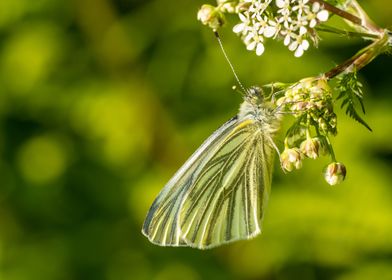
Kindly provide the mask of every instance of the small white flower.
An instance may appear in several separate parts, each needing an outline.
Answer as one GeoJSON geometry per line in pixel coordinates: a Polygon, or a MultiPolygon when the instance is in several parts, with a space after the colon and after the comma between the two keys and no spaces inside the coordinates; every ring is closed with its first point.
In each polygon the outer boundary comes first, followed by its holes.
{"type": "Polygon", "coordinates": [[[264,44],[264,38],[270,38],[274,36],[278,33],[278,30],[276,22],[272,21],[268,15],[265,11],[273,0],[245,0],[245,2],[251,3],[250,7],[243,13],[239,13],[239,17],[241,22],[233,27],[233,31],[241,36],[248,50],[254,50],[257,55],[262,55],[265,49],[264,44]]]}
{"type": "Polygon", "coordinates": [[[289,48],[289,50],[294,52],[294,56],[297,57],[301,57],[304,53],[309,47],[310,45],[308,40],[303,38],[302,36],[296,36],[295,41],[291,42],[288,48],[289,48]]]}
{"type": "Polygon", "coordinates": [[[267,38],[271,38],[275,36],[278,33],[279,27],[278,23],[271,20],[269,20],[268,24],[264,29],[263,35],[267,38]]]}
{"type": "Polygon", "coordinates": [[[299,44],[298,45],[298,46],[294,54],[296,58],[297,57],[301,57],[303,55],[304,51],[306,51],[309,47],[309,42],[305,39],[299,44]]]}
{"type": "Polygon", "coordinates": [[[312,7],[312,11],[308,14],[309,24],[310,27],[313,28],[318,24],[318,21],[324,22],[328,20],[329,16],[329,14],[327,10],[325,10],[321,9],[321,7],[320,3],[316,2],[314,2],[312,7]]]}
{"type": "Polygon", "coordinates": [[[322,8],[319,2],[314,2],[312,8],[312,12],[317,15],[317,19],[324,22],[325,21],[327,21],[329,17],[329,14],[327,10],[322,9],[322,8]]]}
{"type": "Polygon", "coordinates": [[[303,16],[301,15],[303,14],[307,14],[309,12],[310,8],[308,4],[309,0],[296,0],[298,1],[294,1],[298,4],[292,7],[293,11],[297,11],[299,17],[303,16]]]}
{"type": "Polygon", "coordinates": [[[307,17],[305,16],[301,16],[303,17],[298,16],[298,20],[294,23],[299,27],[299,34],[301,35],[305,35],[303,34],[307,33],[307,28],[308,24],[307,17]]]}
{"type": "Polygon", "coordinates": [[[274,38],[279,37],[283,39],[283,44],[293,51],[296,57],[300,57],[309,47],[309,42],[306,38],[313,36],[308,32],[320,22],[328,20],[329,15],[327,11],[323,9],[319,2],[310,2],[310,0],[243,0],[243,2],[249,3],[249,7],[245,12],[239,13],[240,22],[233,27],[233,32],[240,35],[248,50],[255,51],[257,55],[261,55],[265,51],[264,39],[269,38],[274,38]],[[272,5],[275,5],[270,9],[268,7],[272,5]]]}
{"type": "Polygon", "coordinates": [[[291,40],[296,38],[297,35],[295,33],[296,30],[294,26],[292,25],[289,26],[289,27],[285,29],[280,32],[281,35],[284,36],[284,45],[287,46],[291,43],[291,40]]]}

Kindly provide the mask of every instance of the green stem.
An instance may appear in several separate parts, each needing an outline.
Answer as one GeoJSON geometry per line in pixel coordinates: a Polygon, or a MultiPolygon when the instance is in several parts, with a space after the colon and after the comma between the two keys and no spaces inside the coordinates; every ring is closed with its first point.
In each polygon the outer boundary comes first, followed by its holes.
{"type": "Polygon", "coordinates": [[[390,46],[391,42],[391,38],[388,32],[384,31],[383,35],[380,39],[376,40],[366,47],[360,51],[354,56],[343,63],[335,67],[326,73],[324,75],[327,80],[331,79],[335,77],[344,72],[350,72],[357,71],[361,69],[368,64],[375,58],[380,54],[386,51],[390,46]]]}
{"type": "Polygon", "coordinates": [[[343,36],[354,38],[372,39],[376,39],[379,38],[379,35],[368,33],[352,31],[349,31],[336,28],[331,26],[325,25],[320,25],[315,28],[318,31],[331,33],[343,36]]]}
{"type": "Polygon", "coordinates": [[[348,9],[352,9],[355,13],[360,18],[362,22],[362,26],[369,31],[373,33],[382,35],[383,31],[383,29],[381,28],[373,22],[364,10],[356,0],[352,0],[348,2],[348,9]]]}
{"type": "Polygon", "coordinates": [[[328,136],[326,134],[325,136],[325,140],[327,144],[327,146],[331,156],[331,158],[333,162],[337,162],[336,158],[332,145],[328,136]]]}

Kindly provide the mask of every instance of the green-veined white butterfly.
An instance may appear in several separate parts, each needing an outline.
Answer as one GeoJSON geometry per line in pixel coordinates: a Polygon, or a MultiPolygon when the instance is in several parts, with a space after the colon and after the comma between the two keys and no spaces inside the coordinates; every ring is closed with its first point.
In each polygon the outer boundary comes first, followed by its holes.
{"type": "Polygon", "coordinates": [[[142,232],[153,243],[163,246],[187,246],[205,249],[238,240],[249,239],[260,233],[263,216],[270,192],[274,151],[276,147],[272,139],[278,128],[279,121],[278,112],[268,103],[264,101],[261,89],[255,87],[246,91],[244,99],[237,116],[228,121],[212,134],[185,163],[170,180],[155,199],[148,213],[143,226],[142,232]]]}

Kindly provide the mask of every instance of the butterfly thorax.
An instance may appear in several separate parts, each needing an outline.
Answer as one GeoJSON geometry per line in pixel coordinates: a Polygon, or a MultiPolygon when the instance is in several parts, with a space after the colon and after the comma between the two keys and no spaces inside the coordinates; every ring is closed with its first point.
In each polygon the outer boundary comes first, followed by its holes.
{"type": "Polygon", "coordinates": [[[248,119],[253,120],[264,133],[274,134],[277,130],[279,125],[279,115],[269,102],[265,102],[261,88],[253,87],[248,90],[243,102],[240,107],[238,117],[239,121],[248,119]]]}

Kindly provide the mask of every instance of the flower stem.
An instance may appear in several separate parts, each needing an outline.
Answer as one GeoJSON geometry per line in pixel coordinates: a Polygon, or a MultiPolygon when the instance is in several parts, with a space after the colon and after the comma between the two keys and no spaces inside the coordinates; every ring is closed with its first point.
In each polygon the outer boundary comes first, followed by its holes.
{"type": "Polygon", "coordinates": [[[333,148],[333,147],[328,136],[325,136],[325,141],[327,145],[328,150],[329,150],[332,161],[335,162],[337,161],[336,158],[333,148]]]}
{"type": "Polygon", "coordinates": [[[363,10],[356,1],[352,5],[354,9],[362,14],[363,14],[362,18],[356,16],[335,6],[328,3],[322,0],[309,0],[310,3],[316,3],[316,2],[323,6],[324,9],[345,19],[355,24],[372,32],[372,33],[381,34],[383,30],[383,29],[374,24],[364,12],[363,10]]]}
{"type": "Polygon", "coordinates": [[[352,8],[362,21],[362,26],[366,28],[369,31],[373,33],[378,34],[382,37],[383,29],[376,25],[370,18],[364,10],[357,1],[358,0],[352,0],[348,2],[348,8],[352,8]]]}
{"type": "Polygon", "coordinates": [[[350,38],[357,37],[365,39],[375,39],[379,38],[379,36],[375,34],[361,32],[351,31],[344,30],[336,28],[331,26],[325,25],[320,25],[315,28],[318,31],[331,33],[336,34],[343,36],[350,37],[350,38]]]}
{"type": "Polygon", "coordinates": [[[335,67],[326,73],[324,75],[327,80],[329,80],[335,77],[344,72],[349,72],[358,71],[369,63],[380,54],[386,51],[390,44],[390,36],[387,31],[384,31],[383,35],[380,39],[376,40],[366,47],[360,51],[355,55],[351,58],[339,65],[335,67]]]}

